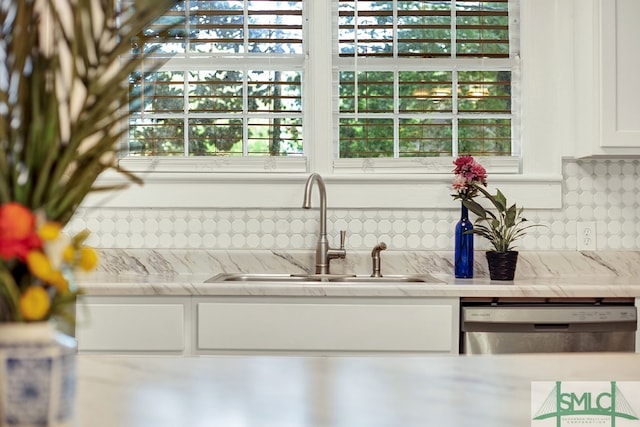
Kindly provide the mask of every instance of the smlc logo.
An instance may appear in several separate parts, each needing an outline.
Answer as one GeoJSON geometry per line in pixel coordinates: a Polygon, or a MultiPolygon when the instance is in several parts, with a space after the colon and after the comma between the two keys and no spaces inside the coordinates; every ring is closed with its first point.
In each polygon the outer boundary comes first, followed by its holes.
{"type": "MultiPolygon", "coordinates": [[[[569,426],[573,427],[586,426],[609,426],[613,427],[640,426],[640,422],[628,399],[621,391],[616,381],[604,382],[532,382],[532,427],[554,426],[558,427],[569,426]]],[[[632,394],[636,404],[640,393],[639,383],[624,382],[633,386],[628,388],[627,394],[632,394]]]]}

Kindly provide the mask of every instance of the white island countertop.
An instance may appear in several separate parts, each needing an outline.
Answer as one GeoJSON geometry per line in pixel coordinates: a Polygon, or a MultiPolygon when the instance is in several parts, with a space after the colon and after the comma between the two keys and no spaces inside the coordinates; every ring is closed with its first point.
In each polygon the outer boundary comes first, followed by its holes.
{"type": "MultiPolygon", "coordinates": [[[[640,414],[639,396],[627,391],[639,389],[629,381],[640,381],[640,355],[629,353],[566,353],[550,355],[339,357],[237,356],[189,357],[99,356],[78,355],[78,391],[76,423],[77,427],[254,427],[389,427],[462,426],[525,427],[542,424],[532,423],[532,408],[542,404],[532,402],[531,381],[616,381],[636,414],[640,414]]],[[[543,386],[544,396],[535,395],[535,399],[542,399],[552,392],[553,383],[549,383],[548,390],[543,386]]],[[[555,418],[548,421],[555,426],[555,418]]]]}

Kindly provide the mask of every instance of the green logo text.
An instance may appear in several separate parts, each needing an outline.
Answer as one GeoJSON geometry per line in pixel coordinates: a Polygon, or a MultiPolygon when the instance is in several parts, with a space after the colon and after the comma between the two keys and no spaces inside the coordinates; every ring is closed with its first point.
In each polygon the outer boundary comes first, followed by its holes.
{"type": "Polygon", "coordinates": [[[549,394],[533,418],[533,420],[541,420],[556,417],[556,426],[560,427],[562,417],[589,416],[606,417],[610,418],[610,426],[615,427],[615,421],[617,417],[632,420],[639,420],[629,404],[617,386],[615,381],[610,381],[610,389],[596,393],[592,392],[562,392],[561,387],[562,381],[557,381],[554,388],[549,394]]]}

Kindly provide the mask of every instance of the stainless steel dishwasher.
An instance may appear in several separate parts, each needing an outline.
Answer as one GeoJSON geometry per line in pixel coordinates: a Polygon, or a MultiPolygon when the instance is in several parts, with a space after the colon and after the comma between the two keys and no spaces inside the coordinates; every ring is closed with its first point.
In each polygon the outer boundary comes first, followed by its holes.
{"type": "Polygon", "coordinates": [[[504,298],[485,299],[463,298],[461,302],[461,333],[460,352],[466,354],[540,353],[559,352],[635,352],[635,332],[637,328],[637,314],[633,298],[552,299],[504,298]]]}

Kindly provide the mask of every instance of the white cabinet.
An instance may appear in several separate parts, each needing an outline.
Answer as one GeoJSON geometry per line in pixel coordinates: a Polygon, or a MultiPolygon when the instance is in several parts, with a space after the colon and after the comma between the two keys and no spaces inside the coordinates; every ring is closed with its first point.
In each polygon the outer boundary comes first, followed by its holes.
{"type": "Polygon", "coordinates": [[[195,299],[195,314],[198,327],[195,339],[197,352],[244,352],[289,353],[308,352],[324,354],[360,352],[423,352],[458,353],[459,313],[459,298],[320,298],[306,297],[278,298],[272,297],[214,298],[195,299]]]}
{"type": "Polygon", "coordinates": [[[636,0],[606,0],[601,5],[601,49],[602,73],[601,104],[602,108],[601,123],[601,146],[603,150],[610,149],[635,148],[634,153],[640,153],[640,86],[638,82],[638,71],[640,67],[640,56],[637,51],[640,44],[640,27],[637,22],[640,15],[640,2],[636,0]]]}
{"type": "Polygon", "coordinates": [[[201,354],[328,354],[405,352],[420,353],[458,353],[459,331],[459,298],[401,298],[275,297],[172,297],[168,296],[128,297],[86,296],[78,300],[76,333],[79,351],[88,353],[201,354]]]}
{"type": "Polygon", "coordinates": [[[576,151],[578,157],[640,155],[640,88],[637,77],[640,66],[640,56],[637,52],[640,41],[640,26],[636,20],[640,15],[640,0],[599,0],[590,8],[588,2],[576,10],[576,30],[575,41],[577,46],[575,70],[576,84],[577,143],[576,151]],[[592,32],[589,38],[589,26],[592,32]]]}
{"type": "Polygon", "coordinates": [[[77,320],[76,335],[79,352],[129,353],[133,352],[156,353],[184,353],[188,346],[188,323],[190,319],[190,298],[156,297],[96,297],[80,297],[76,309],[77,320]]]}

